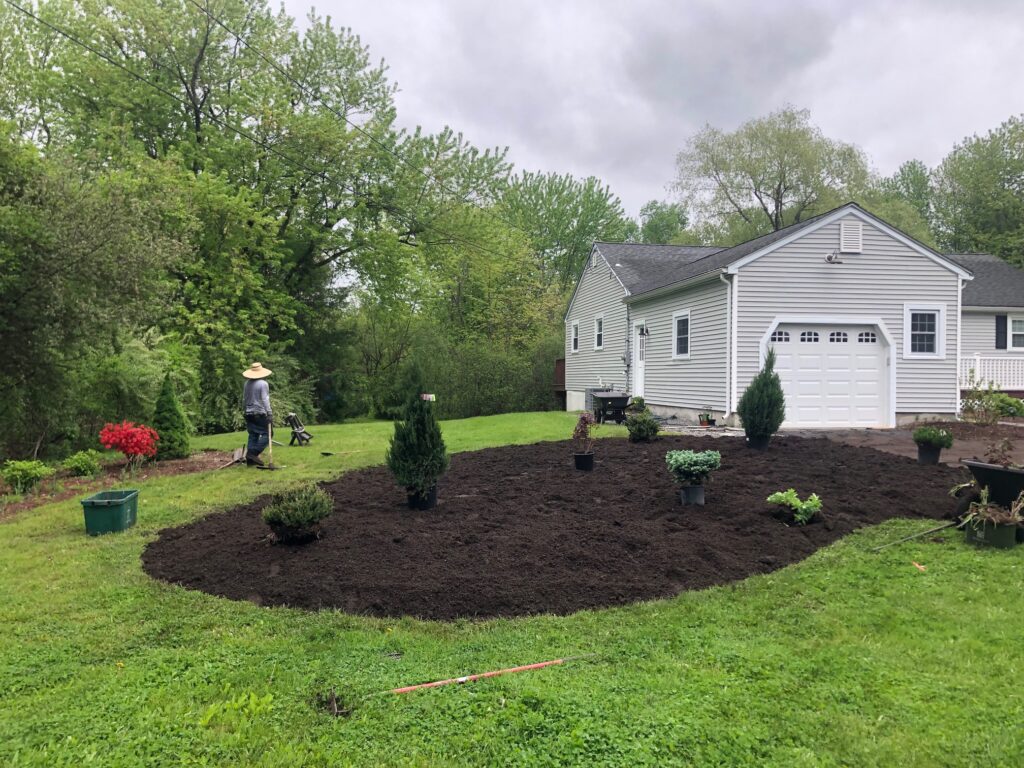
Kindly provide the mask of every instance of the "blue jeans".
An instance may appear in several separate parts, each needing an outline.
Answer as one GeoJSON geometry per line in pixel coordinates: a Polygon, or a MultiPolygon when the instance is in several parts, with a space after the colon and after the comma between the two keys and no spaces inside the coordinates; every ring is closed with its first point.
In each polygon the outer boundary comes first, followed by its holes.
{"type": "Polygon", "coordinates": [[[258,456],[267,446],[270,440],[269,433],[270,418],[264,414],[245,414],[245,418],[248,434],[247,455],[252,456],[258,456]]]}

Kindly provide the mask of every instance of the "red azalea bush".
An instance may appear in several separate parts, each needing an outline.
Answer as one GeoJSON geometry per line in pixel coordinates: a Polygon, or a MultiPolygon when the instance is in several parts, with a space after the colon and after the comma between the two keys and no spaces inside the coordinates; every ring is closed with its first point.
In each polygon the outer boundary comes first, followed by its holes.
{"type": "Polygon", "coordinates": [[[99,436],[101,444],[108,449],[116,449],[123,453],[131,464],[139,464],[146,458],[153,457],[157,451],[158,433],[151,427],[141,424],[137,425],[127,420],[119,424],[107,423],[101,431],[99,436]]]}

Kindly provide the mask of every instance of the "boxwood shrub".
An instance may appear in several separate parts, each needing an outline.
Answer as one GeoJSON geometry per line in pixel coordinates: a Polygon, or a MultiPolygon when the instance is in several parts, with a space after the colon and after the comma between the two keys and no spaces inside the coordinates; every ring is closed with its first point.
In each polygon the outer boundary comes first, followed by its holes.
{"type": "Polygon", "coordinates": [[[277,540],[286,543],[297,543],[318,537],[319,533],[318,523],[333,512],[333,502],[328,493],[314,483],[310,483],[299,488],[276,494],[262,512],[263,520],[269,525],[277,540]]]}

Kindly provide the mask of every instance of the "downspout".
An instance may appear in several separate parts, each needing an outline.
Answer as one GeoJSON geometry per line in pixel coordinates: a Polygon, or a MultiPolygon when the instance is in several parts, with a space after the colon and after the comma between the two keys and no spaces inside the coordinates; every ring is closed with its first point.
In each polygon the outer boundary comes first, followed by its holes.
{"type": "Polygon", "coordinates": [[[720,280],[727,286],[726,303],[727,325],[726,364],[727,374],[725,400],[725,409],[724,418],[730,418],[732,411],[732,404],[731,400],[733,367],[731,355],[733,318],[732,315],[732,282],[727,277],[726,273],[722,271],[719,276],[720,280]]]}
{"type": "Polygon", "coordinates": [[[958,277],[957,323],[956,383],[955,413],[958,419],[961,413],[961,385],[960,381],[961,363],[962,312],[962,293],[966,280],[958,277]]]}

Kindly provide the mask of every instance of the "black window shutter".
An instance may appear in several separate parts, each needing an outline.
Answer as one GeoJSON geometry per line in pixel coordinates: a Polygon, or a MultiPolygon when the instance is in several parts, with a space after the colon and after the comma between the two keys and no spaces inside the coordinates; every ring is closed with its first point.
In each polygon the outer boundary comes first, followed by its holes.
{"type": "Polygon", "coordinates": [[[996,327],[995,348],[1004,350],[1007,349],[1007,315],[996,315],[995,318],[996,327]]]}

